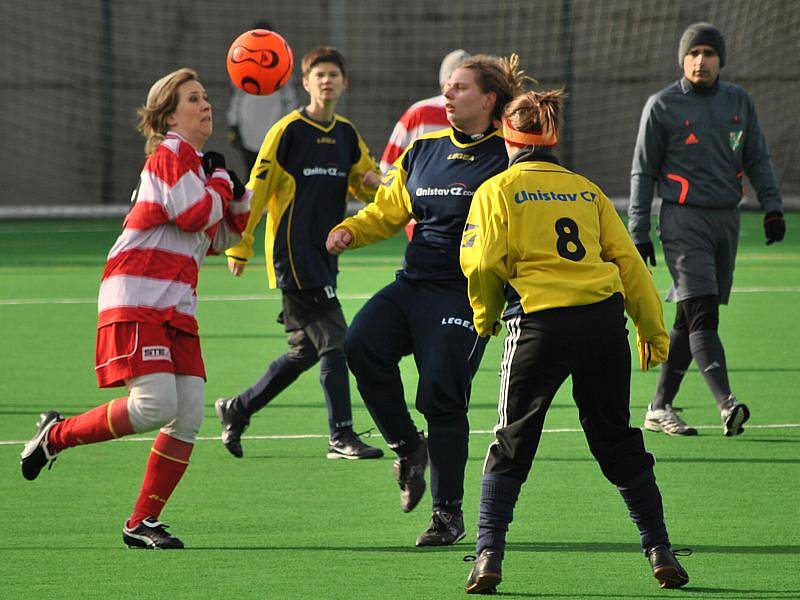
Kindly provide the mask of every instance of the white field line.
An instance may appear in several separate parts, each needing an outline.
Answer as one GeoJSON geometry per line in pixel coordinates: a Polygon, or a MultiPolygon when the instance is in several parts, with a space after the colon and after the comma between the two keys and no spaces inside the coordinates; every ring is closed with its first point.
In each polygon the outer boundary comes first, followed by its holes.
{"type": "MultiPolygon", "coordinates": [[[[22,298],[0,299],[0,306],[76,304],[96,304],[97,297],[89,298],[22,298]]],[[[251,301],[280,301],[282,296],[275,294],[268,295],[262,294],[253,294],[249,295],[204,295],[200,297],[200,302],[251,301]]],[[[785,287],[747,287],[733,288],[732,293],[800,293],[800,286],[789,286],[785,287]]],[[[337,296],[342,300],[365,300],[371,298],[373,294],[341,294],[337,296]]],[[[661,290],[660,294],[665,295],[667,290],[661,290]]]]}
{"type": "MultiPolygon", "coordinates": [[[[242,440],[290,440],[313,439],[328,439],[328,434],[286,434],[282,435],[250,435],[242,436],[242,440]]],[[[800,428],[800,423],[784,423],[782,424],[767,424],[747,425],[746,429],[781,429],[800,428]]],[[[581,428],[554,428],[542,430],[546,433],[584,433],[581,428]]],[[[126,437],[111,441],[115,442],[152,442],[155,438],[145,437],[126,437]]],[[[0,446],[11,445],[25,445],[28,440],[0,440],[0,446]]],[[[469,435],[479,435],[494,434],[494,430],[472,430],[469,435]]],[[[219,441],[219,436],[198,436],[196,441],[219,441]]],[[[722,425],[717,424],[713,425],[706,425],[692,426],[698,429],[718,429],[722,425]]],[[[365,438],[379,437],[370,435],[365,438]]]]}

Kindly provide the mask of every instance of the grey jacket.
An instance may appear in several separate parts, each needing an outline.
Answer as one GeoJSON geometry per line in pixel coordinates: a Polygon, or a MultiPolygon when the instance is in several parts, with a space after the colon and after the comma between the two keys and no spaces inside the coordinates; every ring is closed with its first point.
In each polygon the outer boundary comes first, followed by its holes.
{"type": "Polygon", "coordinates": [[[767,147],[752,100],[744,89],[729,83],[719,82],[707,89],[695,88],[685,79],[681,79],[650,97],[643,110],[633,159],[629,216],[629,230],[635,243],[649,242],[650,217],[654,183],[658,181],[658,193],[664,202],[711,208],[734,208],[742,198],[742,176],[746,174],[757,193],[758,200],[765,212],[782,211],[782,204],[767,147]]]}

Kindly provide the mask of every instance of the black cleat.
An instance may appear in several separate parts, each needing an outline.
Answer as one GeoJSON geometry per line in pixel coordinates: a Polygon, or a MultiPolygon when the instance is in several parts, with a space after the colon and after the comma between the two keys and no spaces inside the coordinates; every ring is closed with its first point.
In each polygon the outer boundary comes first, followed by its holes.
{"type": "Polygon", "coordinates": [[[162,523],[155,518],[151,517],[147,517],[136,527],[131,529],[127,525],[127,521],[123,529],[123,540],[128,547],[133,548],[156,549],[183,549],[184,545],[181,540],[173,536],[166,531],[167,526],[162,523]]]}
{"type": "Polygon", "coordinates": [[[327,459],[348,459],[352,460],[363,459],[377,459],[383,456],[383,450],[364,443],[354,431],[351,430],[341,433],[336,439],[329,440],[327,459]]]}
{"type": "Polygon", "coordinates": [[[478,556],[466,582],[465,588],[466,594],[496,594],[496,586],[500,584],[502,580],[502,557],[500,552],[492,549],[484,549],[478,556]]]}
{"type": "Polygon", "coordinates": [[[36,434],[26,445],[21,454],[21,468],[24,478],[28,480],[35,480],[43,468],[49,461],[51,467],[56,458],[59,453],[54,453],[49,450],[47,438],[50,429],[57,423],[64,420],[58,412],[50,411],[41,414],[39,420],[36,425],[36,434]]]}
{"type": "Polygon", "coordinates": [[[394,462],[393,467],[396,479],[401,490],[400,498],[402,511],[408,513],[415,508],[423,496],[426,488],[425,473],[428,461],[427,445],[425,441],[424,434],[420,431],[419,438],[420,442],[416,449],[406,456],[398,457],[394,462]]]}
{"type": "Polygon", "coordinates": [[[221,436],[221,440],[228,451],[237,458],[243,457],[243,449],[241,443],[241,436],[250,424],[249,418],[243,417],[231,407],[234,398],[220,398],[215,403],[215,410],[223,426],[223,430],[221,436]]]}
{"type": "Polygon", "coordinates": [[[685,585],[689,580],[688,574],[678,561],[674,553],[670,547],[663,545],[659,545],[649,550],[647,554],[652,569],[653,575],[659,582],[660,588],[672,589],[679,588],[685,585]]]}
{"type": "Polygon", "coordinates": [[[441,546],[452,545],[465,538],[465,531],[463,518],[463,514],[456,514],[437,510],[434,511],[428,528],[420,535],[416,541],[416,547],[427,546],[441,546]]]}
{"type": "Polygon", "coordinates": [[[728,437],[742,434],[744,431],[743,425],[750,417],[750,413],[747,405],[738,402],[732,394],[728,399],[727,403],[721,411],[721,417],[723,424],[723,429],[724,435],[728,437]]]}

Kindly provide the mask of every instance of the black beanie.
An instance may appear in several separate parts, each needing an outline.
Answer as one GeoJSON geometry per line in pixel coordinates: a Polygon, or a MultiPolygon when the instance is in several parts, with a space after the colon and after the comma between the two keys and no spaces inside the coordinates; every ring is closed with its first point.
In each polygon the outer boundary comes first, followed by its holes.
{"type": "Polygon", "coordinates": [[[678,56],[680,66],[683,67],[684,58],[693,47],[700,45],[707,45],[715,49],[720,59],[720,68],[724,67],[726,60],[726,51],[724,38],[718,29],[710,23],[702,22],[697,22],[687,27],[680,38],[678,56]]]}

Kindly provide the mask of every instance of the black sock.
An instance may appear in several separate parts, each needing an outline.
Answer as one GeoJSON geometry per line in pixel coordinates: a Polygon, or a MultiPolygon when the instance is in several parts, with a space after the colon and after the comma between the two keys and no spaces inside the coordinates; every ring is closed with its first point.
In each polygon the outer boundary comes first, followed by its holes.
{"type": "Polygon", "coordinates": [[[710,330],[693,331],[689,336],[692,354],[707,384],[720,408],[725,404],[731,393],[724,350],[720,339],[716,331],[710,330]]]}
{"type": "Polygon", "coordinates": [[[462,500],[454,500],[452,501],[434,501],[433,506],[433,511],[436,512],[440,511],[448,513],[455,515],[463,515],[462,506],[462,500]]]}
{"type": "Polygon", "coordinates": [[[664,521],[662,500],[652,468],[642,472],[624,485],[617,487],[628,508],[630,517],[639,530],[641,545],[644,551],[659,545],[670,545],[667,531],[664,521]]]}
{"type": "Polygon", "coordinates": [[[349,385],[349,375],[345,358],[343,352],[330,352],[320,357],[320,380],[324,394],[328,411],[329,431],[333,440],[341,433],[352,429],[352,415],[349,385]]]}
{"type": "Polygon", "coordinates": [[[458,413],[434,418],[428,416],[428,449],[430,473],[430,485],[433,508],[453,512],[452,506],[459,510],[464,494],[464,474],[468,456],[469,423],[466,413],[458,413]]]}
{"type": "Polygon", "coordinates": [[[484,474],[482,478],[478,526],[478,538],[476,546],[476,555],[488,547],[495,550],[504,553],[506,532],[513,519],[513,511],[518,498],[522,482],[506,475],[484,474]]]}
{"type": "Polygon", "coordinates": [[[672,404],[674,399],[677,394],[683,378],[692,360],[688,331],[673,328],[670,333],[669,355],[667,362],[662,365],[656,391],[649,407],[653,410],[663,410],[666,404],[672,404]]]}

